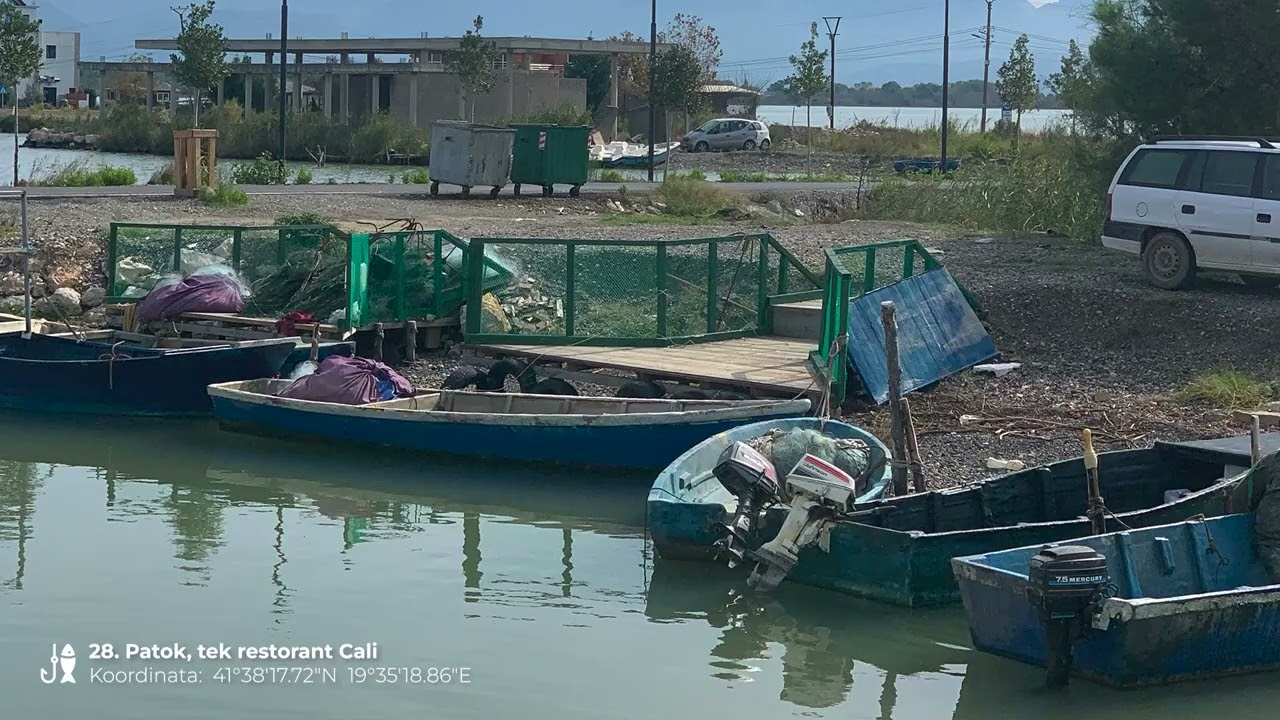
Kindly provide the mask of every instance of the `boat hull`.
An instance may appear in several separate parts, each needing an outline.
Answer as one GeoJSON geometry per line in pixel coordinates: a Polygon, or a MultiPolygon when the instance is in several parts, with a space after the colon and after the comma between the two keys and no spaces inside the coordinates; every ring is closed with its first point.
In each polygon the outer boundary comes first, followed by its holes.
{"type": "MultiPolygon", "coordinates": [[[[1083,467],[1079,459],[1009,475],[973,487],[860,503],[859,508],[883,513],[864,522],[841,522],[831,529],[828,552],[813,546],[802,550],[788,580],[904,606],[930,606],[957,603],[961,598],[949,563],[953,557],[997,551],[1037,543],[1058,541],[1089,534],[1090,522],[1084,518],[1083,467]]],[[[1196,458],[1180,454],[1178,460],[1196,471],[1204,488],[1172,503],[1155,502],[1139,507],[1140,497],[1159,496],[1180,478],[1168,479],[1171,457],[1154,449],[1103,454],[1104,496],[1118,508],[1137,508],[1118,515],[1131,528],[1178,522],[1196,515],[1215,516],[1225,514],[1234,482],[1204,480],[1221,466],[1197,464],[1196,458]]],[[[648,501],[648,524],[660,558],[710,561],[714,556],[712,545],[730,513],[723,504],[712,502],[683,502],[657,492],[657,484],[648,501]]],[[[757,546],[775,537],[787,513],[777,506],[767,513],[756,536],[757,546]]]]}
{"type": "Polygon", "coordinates": [[[215,417],[228,430],[264,435],[317,440],[336,440],[437,454],[514,461],[646,471],[664,466],[685,450],[711,436],[741,424],[763,418],[794,417],[808,411],[808,402],[778,403],[775,410],[759,409],[745,419],[738,414],[719,418],[714,415],[682,420],[679,413],[659,413],[650,421],[603,423],[594,415],[555,417],[487,415],[422,411],[390,411],[373,407],[343,406],[266,397],[234,397],[210,387],[215,417]]]}
{"type": "MultiPolygon", "coordinates": [[[[1280,585],[1269,584],[1251,546],[1252,518],[1246,514],[1076,540],[1071,543],[1090,546],[1106,555],[1113,580],[1122,596],[1104,601],[1102,617],[1074,647],[1074,675],[1115,687],[1130,688],[1280,669],[1280,585]],[[1209,548],[1232,560],[1220,566],[1209,548]]],[[[1042,667],[1046,659],[1043,620],[1027,600],[1025,567],[1040,545],[981,556],[958,558],[953,562],[976,649],[1042,667]]]]}
{"type": "Polygon", "coordinates": [[[78,343],[72,339],[34,335],[26,341],[19,336],[4,337],[0,349],[0,408],[8,410],[120,416],[207,416],[211,409],[206,389],[209,384],[268,377],[276,374],[297,345],[290,339],[244,347],[213,347],[169,351],[123,347],[91,342],[78,343]],[[43,344],[33,352],[13,344],[34,342],[43,344]]]}

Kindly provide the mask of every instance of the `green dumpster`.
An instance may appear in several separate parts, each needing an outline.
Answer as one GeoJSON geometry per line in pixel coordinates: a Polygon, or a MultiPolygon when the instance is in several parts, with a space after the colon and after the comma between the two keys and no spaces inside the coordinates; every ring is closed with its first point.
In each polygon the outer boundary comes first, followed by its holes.
{"type": "Polygon", "coordinates": [[[511,176],[515,195],[520,195],[522,184],[540,186],[544,196],[552,196],[555,184],[570,185],[570,196],[577,197],[582,186],[588,180],[588,139],[591,128],[587,126],[563,126],[551,124],[515,124],[511,126],[515,131],[511,176]]]}

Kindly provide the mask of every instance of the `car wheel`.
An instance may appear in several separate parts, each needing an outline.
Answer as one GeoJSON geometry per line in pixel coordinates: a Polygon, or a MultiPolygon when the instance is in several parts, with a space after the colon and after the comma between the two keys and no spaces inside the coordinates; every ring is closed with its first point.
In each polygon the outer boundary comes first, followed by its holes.
{"type": "Polygon", "coordinates": [[[1250,288],[1267,289],[1271,289],[1280,285],[1280,278],[1269,276],[1259,276],[1243,275],[1241,278],[1244,284],[1250,288]]]}
{"type": "Polygon", "coordinates": [[[756,141],[749,139],[745,141],[743,146],[743,150],[748,151],[754,150],[756,146],[756,141]]]}
{"type": "Polygon", "coordinates": [[[1190,246],[1182,236],[1172,232],[1160,232],[1149,240],[1142,256],[1147,277],[1150,283],[1162,289],[1175,290],[1187,288],[1195,281],[1195,260],[1190,246]]]}
{"type": "Polygon", "coordinates": [[[759,149],[762,151],[766,151],[770,149],[771,144],[769,139],[762,139],[759,144],[759,149]]]}
{"type": "Polygon", "coordinates": [[[694,152],[704,152],[709,151],[709,144],[704,141],[699,141],[694,147],[694,152]]]}

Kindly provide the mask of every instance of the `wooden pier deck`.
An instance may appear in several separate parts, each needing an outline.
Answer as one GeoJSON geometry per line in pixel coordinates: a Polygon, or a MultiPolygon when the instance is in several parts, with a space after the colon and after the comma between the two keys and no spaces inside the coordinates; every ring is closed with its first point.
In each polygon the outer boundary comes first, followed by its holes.
{"type": "Polygon", "coordinates": [[[602,368],[627,371],[652,379],[694,382],[732,388],[744,388],[761,395],[785,397],[807,396],[817,401],[821,391],[806,366],[809,352],[815,349],[815,341],[766,336],[666,347],[542,346],[535,345],[501,344],[472,345],[471,349],[490,355],[502,354],[536,360],[545,363],[563,363],[568,371],[602,368]]]}

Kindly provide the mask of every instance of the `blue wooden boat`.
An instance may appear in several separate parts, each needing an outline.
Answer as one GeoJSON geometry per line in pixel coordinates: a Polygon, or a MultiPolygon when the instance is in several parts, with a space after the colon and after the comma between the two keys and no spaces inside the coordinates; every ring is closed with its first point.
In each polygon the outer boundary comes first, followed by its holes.
{"type": "MultiPolygon", "coordinates": [[[[1080,458],[1005,475],[968,486],[858,503],[859,521],[840,521],[831,532],[828,552],[811,547],[803,550],[787,579],[904,606],[951,604],[960,600],[950,565],[950,558],[1088,535],[1086,474],[1080,458]]],[[[1196,515],[1225,515],[1235,480],[1226,476],[1225,463],[1248,464],[1247,458],[1235,461],[1219,450],[1161,442],[1151,448],[1099,454],[1101,491],[1110,511],[1130,528],[1181,521],[1196,515]],[[1168,491],[1185,491],[1175,499],[1165,500],[1168,491]]],[[[660,475],[649,497],[649,525],[659,557],[710,560],[715,527],[731,515],[737,501],[712,477],[691,484],[678,461],[660,475]]],[[[773,539],[785,518],[787,510],[775,506],[757,526],[758,545],[773,539]]],[[[711,462],[715,452],[709,449],[700,464],[711,462]]]]}
{"type": "MultiPolygon", "coordinates": [[[[1127,688],[1209,678],[1280,668],[1280,585],[1269,578],[1253,544],[1253,516],[1247,513],[1072,540],[1069,544],[1086,546],[1104,554],[1115,596],[1102,601],[1087,633],[1074,644],[1073,674],[1112,686],[1127,688]]],[[[1026,597],[1029,562],[1044,546],[1033,546],[953,560],[974,645],[979,650],[1036,665],[1046,664],[1044,620],[1026,597]]]]}
{"type": "MultiPolygon", "coordinates": [[[[650,165],[647,146],[642,151],[631,154],[625,154],[604,158],[599,162],[603,168],[646,168],[650,165]]],[[[655,167],[664,164],[671,153],[677,151],[679,143],[667,143],[654,146],[654,154],[653,163],[655,167]]]]}
{"type": "MultiPolygon", "coordinates": [[[[865,430],[842,422],[805,417],[757,422],[728,430],[705,440],[671,462],[656,479],[649,493],[647,504],[647,524],[659,555],[666,559],[711,560],[715,554],[712,546],[736,508],[738,500],[714,475],[713,471],[724,449],[736,442],[747,442],[774,430],[814,429],[836,439],[851,439],[866,442],[882,458],[888,457],[889,451],[880,440],[865,430]]],[[[856,502],[868,502],[880,497],[888,486],[890,474],[887,464],[883,463],[868,479],[866,488],[856,502]]],[[[774,535],[778,528],[771,526],[769,538],[761,538],[760,545],[774,535]]]]}
{"type": "MultiPolygon", "coordinates": [[[[910,172],[936,172],[942,167],[942,159],[935,157],[924,157],[920,158],[901,159],[894,162],[894,171],[899,174],[910,172]]],[[[945,167],[945,171],[953,171],[959,169],[961,162],[959,158],[948,158],[945,167]]]]}
{"type": "Polygon", "coordinates": [[[208,388],[216,418],[224,428],[256,434],[291,436],[317,440],[354,442],[442,454],[608,468],[631,469],[659,469],[689,447],[730,428],[757,420],[801,416],[809,410],[809,400],[690,401],[581,397],[454,391],[429,391],[407,398],[356,406],[277,397],[288,382],[276,380],[217,384],[208,388]]]}
{"type": "Polygon", "coordinates": [[[20,332],[0,336],[0,408],[29,411],[116,415],[169,416],[207,415],[211,408],[206,389],[208,384],[273,376],[297,346],[296,339],[274,339],[180,348],[149,348],[114,339],[111,331],[97,331],[77,336],[34,334],[25,339],[20,332]]]}

